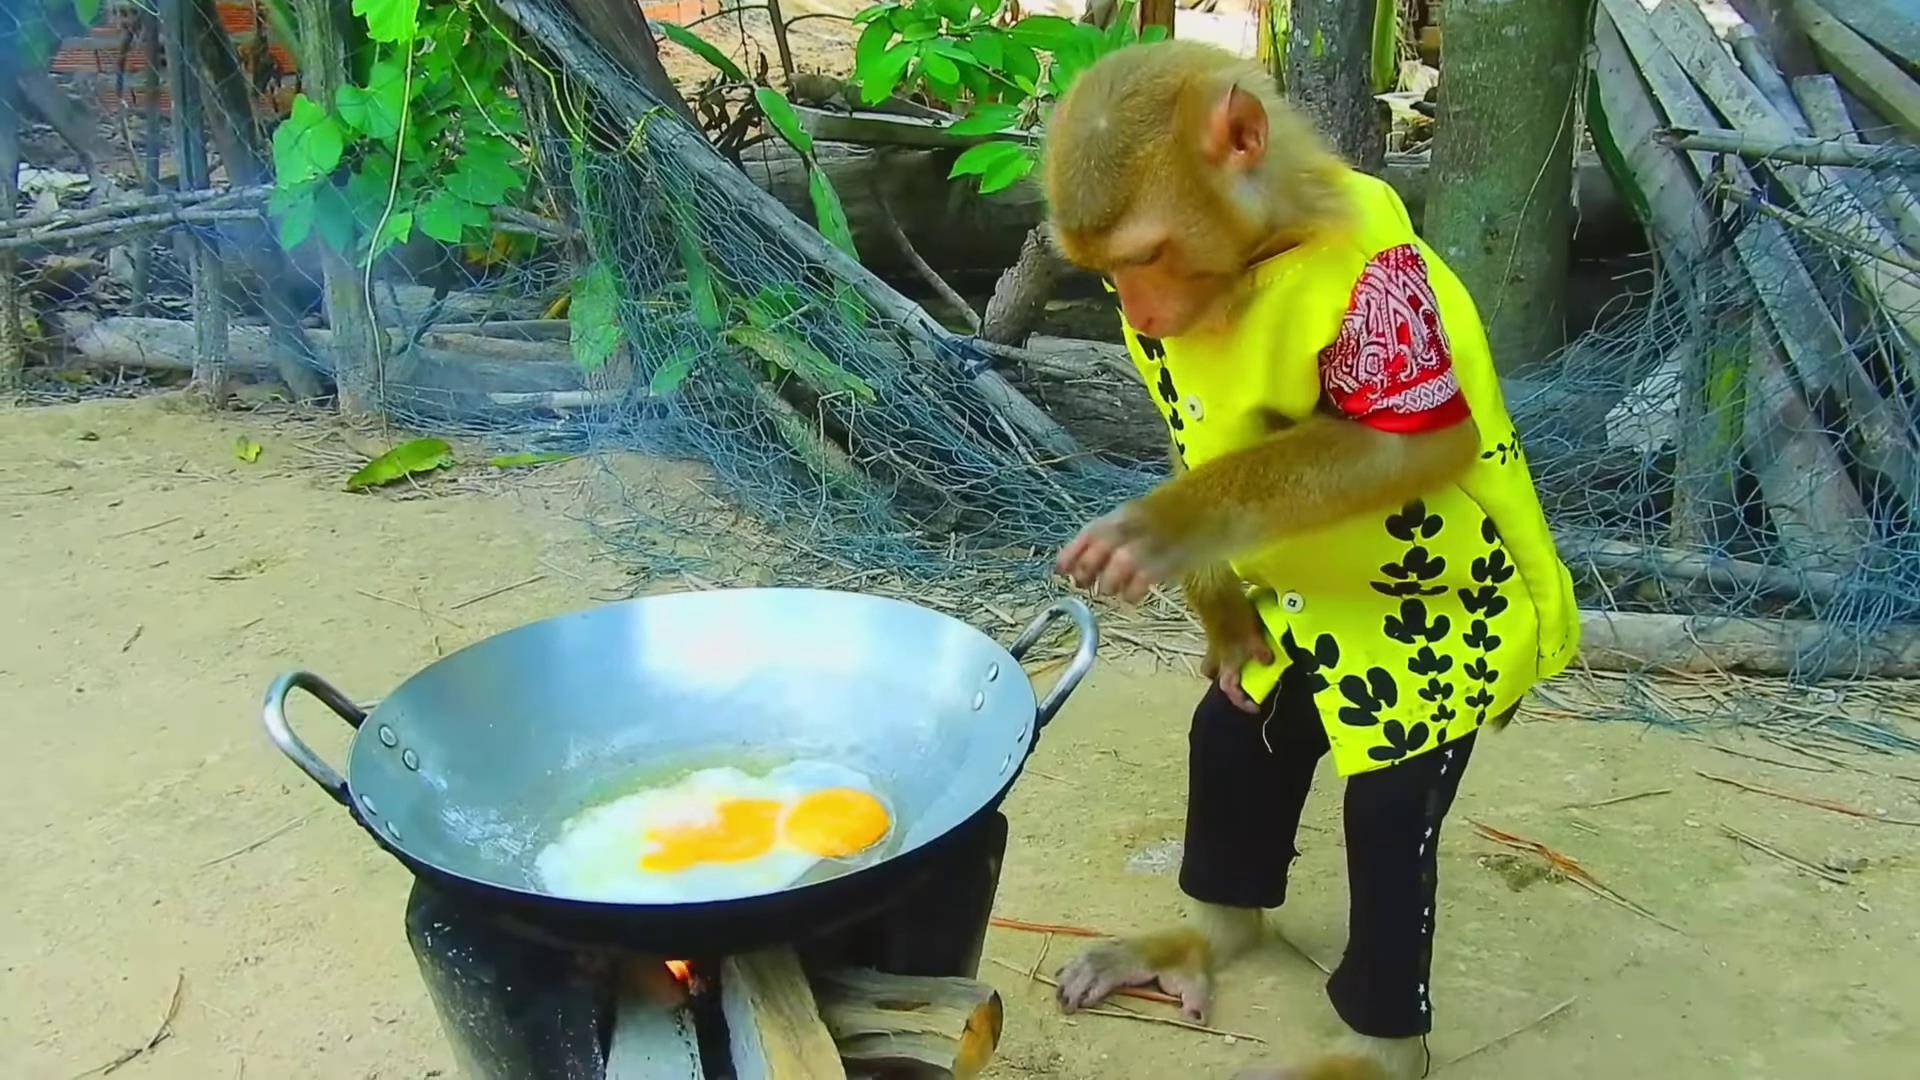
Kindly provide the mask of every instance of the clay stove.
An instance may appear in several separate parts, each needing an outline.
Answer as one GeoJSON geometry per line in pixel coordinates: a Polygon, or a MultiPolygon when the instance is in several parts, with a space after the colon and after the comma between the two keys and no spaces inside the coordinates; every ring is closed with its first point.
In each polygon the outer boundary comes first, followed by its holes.
{"type": "Polygon", "coordinates": [[[876,913],[846,925],[782,928],[771,948],[724,956],[642,956],[614,945],[590,947],[567,943],[541,928],[416,881],[405,919],[410,945],[463,1075],[474,1080],[835,1080],[847,1077],[976,1077],[991,1057],[1000,1035],[1001,1005],[993,990],[976,977],[1007,839],[1005,816],[990,810],[948,838],[909,887],[881,901],[876,913]]]}

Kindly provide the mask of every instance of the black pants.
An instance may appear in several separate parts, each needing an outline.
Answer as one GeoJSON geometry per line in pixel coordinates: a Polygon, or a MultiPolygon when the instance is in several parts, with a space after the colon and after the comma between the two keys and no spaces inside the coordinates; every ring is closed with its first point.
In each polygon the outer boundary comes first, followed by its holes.
{"type": "MultiPolygon", "coordinates": [[[[1348,948],[1326,987],[1335,1010],[1354,1031],[1377,1038],[1425,1036],[1431,1029],[1429,978],[1436,903],[1438,836],[1473,747],[1471,735],[1387,767],[1349,778],[1343,804],[1350,902],[1348,948]]],[[[1257,716],[1240,711],[1214,686],[1196,709],[1190,736],[1189,791],[1181,890],[1197,901],[1228,906],[1274,908],[1283,902],[1300,819],[1315,768],[1330,746],[1310,693],[1284,682],[1257,716]]]]}

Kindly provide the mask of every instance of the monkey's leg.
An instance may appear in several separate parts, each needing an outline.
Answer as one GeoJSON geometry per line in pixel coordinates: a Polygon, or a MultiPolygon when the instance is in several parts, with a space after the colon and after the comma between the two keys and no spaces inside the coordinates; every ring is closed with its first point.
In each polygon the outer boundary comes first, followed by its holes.
{"type": "Polygon", "coordinates": [[[1344,806],[1350,897],[1349,943],[1342,960],[1327,984],[1329,998],[1349,1030],[1341,1046],[1301,1067],[1245,1073],[1242,1080],[1310,1080],[1349,1077],[1355,1080],[1413,1080],[1423,1075],[1427,1062],[1424,1040],[1432,1025],[1429,980],[1436,911],[1438,841],[1442,824],[1452,804],[1476,739],[1471,735],[1401,763],[1349,779],[1344,806]]]}
{"type": "Polygon", "coordinates": [[[1188,807],[1180,886],[1194,904],[1193,918],[1180,927],[1094,947],[1061,970],[1059,1001],[1069,1011],[1094,1005],[1122,987],[1154,984],[1180,997],[1187,1016],[1203,1019],[1210,1003],[1213,971],[1259,942],[1262,926],[1261,910],[1279,906],[1285,898],[1288,868],[1297,854],[1295,836],[1316,763],[1329,747],[1310,694],[1289,682],[1276,691],[1258,716],[1239,710],[1217,686],[1210,687],[1194,714],[1190,737],[1188,807]]]}

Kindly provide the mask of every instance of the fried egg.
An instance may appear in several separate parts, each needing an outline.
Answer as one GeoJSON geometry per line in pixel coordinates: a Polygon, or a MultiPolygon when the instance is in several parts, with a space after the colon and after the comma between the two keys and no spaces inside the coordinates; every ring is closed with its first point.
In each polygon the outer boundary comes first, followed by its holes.
{"type": "Polygon", "coordinates": [[[578,899],[632,903],[687,903],[748,896],[788,888],[824,861],[852,862],[875,850],[892,830],[892,813],[865,775],[844,766],[822,761],[793,761],[759,777],[729,766],[696,771],[671,784],[639,791],[585,809],[562,824],[557,837],[538,854],[534,865],[542,886],[552,894],[578,899]]]}

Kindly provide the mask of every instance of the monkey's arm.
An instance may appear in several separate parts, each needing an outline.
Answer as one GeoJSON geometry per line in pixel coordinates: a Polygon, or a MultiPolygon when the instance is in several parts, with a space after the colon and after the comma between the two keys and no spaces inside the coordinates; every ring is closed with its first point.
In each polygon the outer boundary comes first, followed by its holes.
{"type": "Polygon", "coordinates": [[[1098,582],[1106,590],[1136,601],[1155,583],[1206,567],[1291,534],[1327,525],[1358,513],[1397,505],[1455,479],[1470,465],[1479,449],[1478,431],[1469,417],[1441,429],[1420,433],[1389,432],[1352,420],[1313,418],[1176,477],[1148,495],[1089,525],[1061,555],[1058,567],[1083,587],[1098,582]]]}

